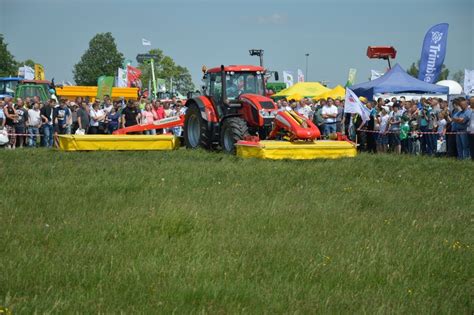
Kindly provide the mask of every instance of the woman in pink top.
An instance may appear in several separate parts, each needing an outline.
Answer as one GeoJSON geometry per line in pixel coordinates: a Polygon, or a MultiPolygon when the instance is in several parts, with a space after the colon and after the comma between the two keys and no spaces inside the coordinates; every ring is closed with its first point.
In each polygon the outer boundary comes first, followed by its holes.
{"type": "MultiPolygon", "coordinates": [[[[142,119],[142,125],[145,125],[153,123],[154,119],[154,116],[152,111],[152,107],[150,103],[145,104],[145,108],[141,115],[142,119]]],[[[147,130],[143,133],[146,135],[156,135],[156,130],[154,129],[152,130],[147,130]]]]}

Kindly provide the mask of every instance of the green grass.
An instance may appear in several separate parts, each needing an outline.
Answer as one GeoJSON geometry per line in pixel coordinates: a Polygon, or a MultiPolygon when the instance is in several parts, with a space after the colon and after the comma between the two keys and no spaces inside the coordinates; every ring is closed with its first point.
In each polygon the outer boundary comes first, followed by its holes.
{"type": "Polygon", "coordinates": [[[474,163],[445,159],[384,155],[361,155],[354,159],[327,161],[280,161],[246,160],[218,153],[181,150],[174,152],[117,152],[71,153],[27,149],[0,152],[0,306],[6,306],[15,313],[217,313],[405,313],[466,314],[474,312],[473,257],[474,163]]]}

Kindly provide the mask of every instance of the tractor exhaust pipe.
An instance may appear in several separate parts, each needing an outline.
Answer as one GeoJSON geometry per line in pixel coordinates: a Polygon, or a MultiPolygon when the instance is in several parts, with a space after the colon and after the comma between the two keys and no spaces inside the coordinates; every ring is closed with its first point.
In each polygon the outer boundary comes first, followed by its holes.
{"type": "Polygon", "coordinates": [[[221,65],[221,73],[222,91],[222,103],[225,103],[227,99],[226,90],[226,75],[224,69],[225,68],[224,65],[221,65]]]}

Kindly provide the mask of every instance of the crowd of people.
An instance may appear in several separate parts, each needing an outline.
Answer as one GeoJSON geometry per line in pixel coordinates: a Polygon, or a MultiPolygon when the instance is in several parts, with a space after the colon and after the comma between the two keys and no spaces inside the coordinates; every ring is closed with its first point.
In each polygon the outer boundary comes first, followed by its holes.
{"type": "MultiPolygon", "coordinates": [[[[144,97],[137,101],[112,100],[109,96],[105,96],[103,100],[97,100],[90,102],[78,96],[74,101],[63,99],[50,98],[47,102],[43,102],[37,97],[21,99],[6,98],[0,101],[0,129],[5,129],[9,135],[8,143],[4,146],[8,149],[12,149],[24,147],[52,147],[58,145],[56,135],[71,134],[112,134],[116,129],[142,124],[149,124],[160,119],[183,115],[185,111],[182,101],[174,98],[166,102],[161,102],[157,100],[149,100],[144,97]]],[[[168,131],[178,136],[182,134],[182,128],[176,127],[168,131]]],[[[146,130],[144,134],[156,134],[157,130],[146,130]]]]}
{"type": "Polygon", "coordinates": [[[392,152],[396,154],[408,154],[436,156],[452,156],[461,159],[474,158],[474,97],[467,99],[462,97],[454,99],[451,107],[444,99],[433,97],[408,100],[403,96],[389,99],[379,98],[375,101],[369,101],[363,97],[359,98],[370,113],[370,120],[363,121],[361,115],[344,113],[344,99],[323,99],[316,102],[306,97],[300,101],[283,99],[276,102],[280,110],[293,110],[313,121],[321,131],[324,137],[328,138],[335,133],[343,134],[353,141],[358,143],[361,151],[376,153],[392,152]]]}
{"type": "MultiPolygon", "coordinates": [[[[338,133],[345,135],[351,140],[358,143],[360,150],[375,153],[383,153],[388,152],[421,155],[456,156],[460,159],[474,158],[474,97],[453,99],[451,107],[445,100],[436,97],[407,100],[402,96],[391,100],[380,98],[375,101],[369,101],[363,97],[359,98],[370,113],[370,119],[364,122],[359,114],[344,113],[344,100],[328,98],[316,101],[306,98],[299,101],[282,99],[277,101],[279,110],[292,110],[312,120],[321,131],[325,138],[330,138],[338,133]]],[[[43,102],[37,97],[21,99],[6,98],[0,102],[0,129],[5,129],[10,137],[5,147],[11,149],[24,146],[33,147],[41,146],[50,147],[57,145],[57,134],[111,134],[117,129],[140,124],[149,124],[164,118],[184,115],[186,108],[182,102],[174,98],[167,102],[156,100],[149,100],[143,97],[137,101],[112,100],[108,95],[102,100],[89,101],[80,97],[73,100],[51,98],[48,102],[43,102]]],[[[182,127],[176,127],[166,131],[181,137],[182,127]]],[[[158,130],[146,130],[145,134],[154,135],[158,130]]]]}

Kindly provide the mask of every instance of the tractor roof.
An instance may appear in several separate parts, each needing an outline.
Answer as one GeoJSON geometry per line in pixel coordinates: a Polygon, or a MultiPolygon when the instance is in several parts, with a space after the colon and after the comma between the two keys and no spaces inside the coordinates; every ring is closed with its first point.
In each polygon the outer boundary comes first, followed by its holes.
{"type": "MultiPolygon", "coordinates": [[[[224,67],[224,71],[228,72],[232,71],[237,72],[242,72],[246,71],[251,72],[262,71],[262,73],[265,69],[263,67],[251,65],[230,65],[224,67]]],[[[217,67],[207,70],[208,73],[216,73],[221,71],[221,67],[217,67]]]]}

